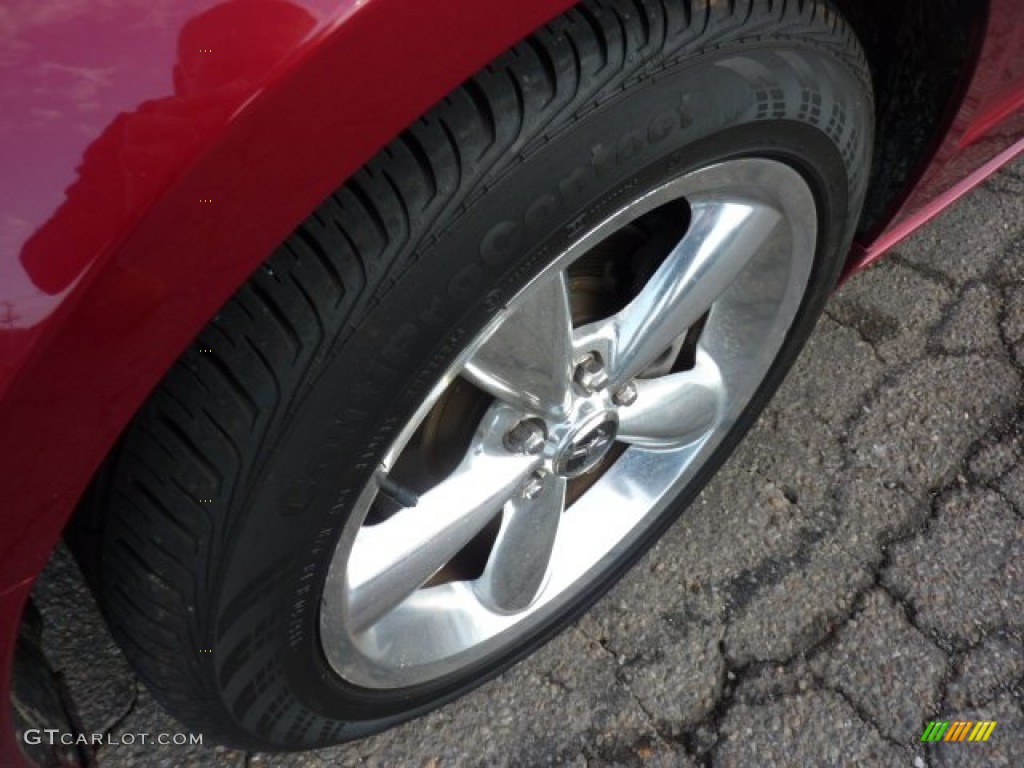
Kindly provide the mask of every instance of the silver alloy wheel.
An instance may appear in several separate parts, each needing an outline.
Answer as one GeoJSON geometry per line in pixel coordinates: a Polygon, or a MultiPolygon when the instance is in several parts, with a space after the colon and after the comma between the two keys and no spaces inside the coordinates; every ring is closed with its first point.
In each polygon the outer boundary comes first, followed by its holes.
{"type": "Polygon", "coordinates": [[[680,176],[625,206],[579,239],[521,291],[463,351],[389,449],[374,480],[363,490],[334,554],[321,605],[321,643],[330,665],[346,681],[369,688],[392,689],[434,680],[516,644],[578,596],[631,545],[685,487],[739,417],[766,376],[798,312],[814,262],[818,215],[809,186],[796,171],[777,161],[745,157],[680,176]],[[566,269],[605,238],[659,207],[684,199],[691,217],[686,232],[626,306],[606,319],[572,327],[566,269]],[[460,376],[494,397],[457,468],[418,497],[388,490],[405,505],[385,520],[367,525],[367,514],[411,438],[452,383],[460,376]],[[500,515],[500,526],[479,576],[461,580],[430,580],[500,515]],[[692,366],[683,371],[652,365],[702,321],[692,366]],[[597,479],[567,507],[567,483],[592,471],[597,479]],[[616,442],[626,446],[619,454],[609,453],[616,442]]]}

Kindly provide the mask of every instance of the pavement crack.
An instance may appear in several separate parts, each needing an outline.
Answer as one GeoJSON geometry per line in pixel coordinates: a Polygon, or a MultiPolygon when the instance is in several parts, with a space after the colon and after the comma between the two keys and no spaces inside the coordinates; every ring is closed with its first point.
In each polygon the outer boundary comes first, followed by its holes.
{"type": "MultiPolygon", "coordinates": [[[[946,656],[952,658],[969,647],[952,637],[943,635],[938,629],[919,624],[917,609],[910,598],[904,594],[890,581],[885,578],[885,574],[892,564],[890,552],[891,547],[928,535],[939,519],[941,509],[950,499],[952,495],[963,492],[965,487],[983,488],[992,492],[1008,503],[1011,511],[1019,515],[1021,511],[997,488],[992,488],[990,484],[980,482],[969,466],[971,461],[985,441],[1016,429],[1016,414],[1010,416],[1009,421],[997,423],[969,446],[962,455],[958,465],[948,481],[927,491],[930,501],[928,513],[916,528],[898,536],[894,536],[886,540],[881,547],[882,557],[876,571],[876,586],[892,598],[903,610],[907,622],[946,656]]],[[[983,631],[986,636],[996,630],[999,626],[984,626],[983,631]]]]}
{"type": "Polygon", "coordinates": [[[902,750],[906,748],[906,744],[891,737],[875,719],[872,715],[843,690],[837,686],[830,686],[820,679],[816,679],[820,690],[833,694],[839,698],[852,709],[858,718],[866,725],[870,727],[886,742],[902,750]]]}
{"type": "MultiPolygon", "coordinates": [[[[871,338],[862,328],[855,324],[844,320],[837,314],[833,307],[829,306],[822,313],[834,323],[855,333],[860,340],[869,347],[875,360],[883,367],[888,368],[891,364],[884,359],[878,350],[876,341],[871,338]]],[[[831,426],[827,421],[825,426],[831,426]]]]}
{"type": "Polygon", "coordinates": [[[1010,292],[1016,285],[997,286],[999,299],[996,322],[996,329],[1006,358],[1013,367],[1024,377],[1024,366],[1018,360],[1014,350],[1019,341],[1015,341],[1010,338],[1008,328],[1010,324],[1010,310],[1012,298],[1010,292]]]}
{"type": "MultiPolygon", "coordinates": [[[[954,479],[931,494],[928,514],[916,529],[907,532],[901,536],[894,536],[881,547],[882,556],[875,571],[875,582],[874,587],[888,595],[901,609],[908,624],[917,631],[942,653],[949,657],[957,651],[956,645],[951,639],[940,636],[934,629],[921,625],[918,620],[918,612],[911,599],[886,578],[886,573],[892,565],[891,548],[928,534],[933,524],[938,520],[940,508],[949,494],[958,488],[958,481],[954,479]]],[[[964,458],[961,468],[967,463],[964,458]]]]}
{"type": "Polygon", "coordinates": [[[960,286],[953,279],[936,269],[908,260],[898,252],[892,251],[886,255],[886,259],[892,263],[908,270],[914,272],[928,280],[941,286],[947,289],[954,294],[958,294],[960,286]]]}
{"type": "Polygon", "coordinates": [[[577,629],[581,635],[594,644],[610,657],[612,661],[615,679],[633,701],[643,715],[655,737],[661,744],[671,752],[676,751],[678,742],[668,734],[664,733],[655,716],[636,693],[629,682],[622,673],[620,660],[621,656],[604,641],[594,638],[578,624],[577,629]]]}
{"type": "Polygon", "coordinates": [[[1024,510],[1009,496],[998,486],[993,483],[982,483],[980,486],[991,492],[1007,504],[1010,509],[1019,517],[1024,518],[1024,510]]]}

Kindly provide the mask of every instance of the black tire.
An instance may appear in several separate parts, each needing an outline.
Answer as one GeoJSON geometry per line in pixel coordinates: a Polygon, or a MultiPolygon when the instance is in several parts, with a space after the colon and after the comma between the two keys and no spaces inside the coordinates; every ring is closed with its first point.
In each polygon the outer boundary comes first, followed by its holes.
{"type": "Polygon", "coordinates": [[[317,209],[237,292],[186,351],[138,414],[98,478],[78,523],[83,531],[95,520],[96,549],[81,535],[77,545],[114,635],[146,685],[175,716],[217,741],[257,749],[310,748],[364,736],[425,712],[473,688],[545,642],[595,600],[647,549],[724,460],[778,385],[816,321],[841,269],[863,200],[870,161],[873,106],[866,62],[850,29],[823,0],[712,3],[633,0],[587,0],[497,59],[413,125],[317,209]],[[341,679],[326,662],[318,641],[317,607],[334,546],[356,493],[365,486],[385,447],[463,344],[567,242],[617,204],[689,169],[744,155],[779,159],[801,172],[814,192],[820,217],[816,262],[799,315],[766,380],[731,433],[672,509],[573,604],[520,643],[438,680],[392,691],[362,689],[341,679]]]}

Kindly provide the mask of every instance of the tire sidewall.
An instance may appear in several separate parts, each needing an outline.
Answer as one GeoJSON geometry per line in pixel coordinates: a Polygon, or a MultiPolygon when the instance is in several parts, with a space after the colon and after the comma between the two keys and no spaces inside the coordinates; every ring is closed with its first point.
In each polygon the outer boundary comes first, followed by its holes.
{"type": "Polygon", "coordinates": [[[243,661],[219,663],[226,705],[235,711],[241,681],[267,669],[268,689],[339,725],[331,740],[365,735],[421,713],[465,692],[536,648],[585,610],[645,551],[700,490],[749,427],[796,357],[838,276],[860,206],[868,166],[871,106],[862,84],[828,56],[792,43],[788,48],[813,64],[813,83],[780,73],[777,43],[718,51],[659,71],[599,105],[561,131],[549,131],[497,178],[486,180],[489,190],[455,213],[441,234],[418,249],[410,263],[390,265],[377,279],[372,306],[342,342],[336,345],[276,439],[245,503],[224,558],[220,592],[211,617],[218,645],[248,648],[243,661]],[[815,196],[819,212],[817,257],[804,301],[780,354],[757,395],[695,479],[648,530],[564,611],[541,624],[522,642],[440,680],[394,691],[371,691],[348,684],[332,671],[319,645],[319,606],[333,551],[358,497],[396,436],[459,353],[521,288],[586,231],[644,193],[684,173],[739,157],[767,157],[787,163],[803,174],[815,196]],[[253,599],[255,572],[261,574],[259,600],[253,599]],[[758,71],[760,80],[737,72],[758,71]]]}

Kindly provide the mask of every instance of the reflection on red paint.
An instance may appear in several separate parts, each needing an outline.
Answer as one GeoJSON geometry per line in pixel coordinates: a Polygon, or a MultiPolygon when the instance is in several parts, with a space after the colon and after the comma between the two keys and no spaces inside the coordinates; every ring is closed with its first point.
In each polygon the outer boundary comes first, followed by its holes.
{"type": "Polygon", "coordinates": [[[76,280],[96,252],[104,248],[111,231],[110,222],[143,209],[175,174],[181,152],[191,154],[218,132],[264,78],[314,28],[315,20],[308,12],[283,0],[230,0],[187,21],[178,39],[178,60],[173,69],[174,95],[142,104],[135,110],[119,115],[85,152],[77,181],[67,190],[65,203],[26,243],[20,257],[26,272],[36,286],[51,295],[63,292],[76,280]]]}

